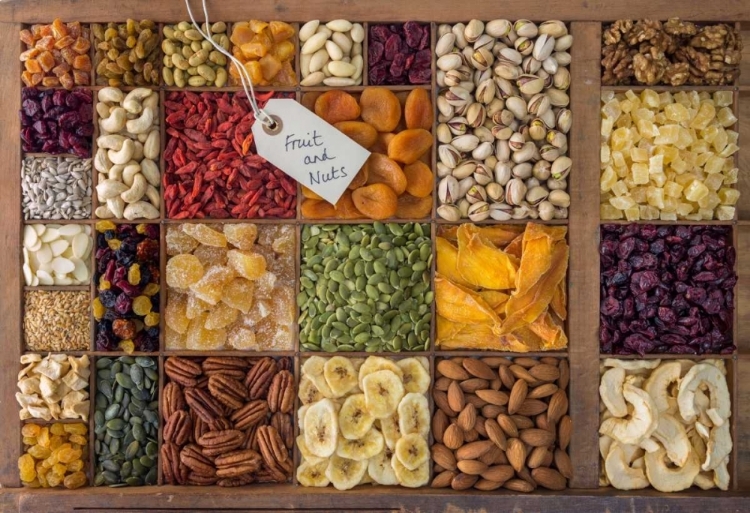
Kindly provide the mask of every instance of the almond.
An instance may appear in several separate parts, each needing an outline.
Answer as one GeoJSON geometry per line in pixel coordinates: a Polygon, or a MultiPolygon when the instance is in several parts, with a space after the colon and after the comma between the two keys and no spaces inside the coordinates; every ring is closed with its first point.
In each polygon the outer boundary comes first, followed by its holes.
{"type": "Polygon", "coordinates": [[[503,452],[500,448],[495,445],[491,445],[493,446],[484,454],[480,456],[479,461],[481,461],[489,466],[494,465],[499,456],[503,454],[503,452]]]}
{"type": "Polygon", "coordinates": [[[497,422],[507,436],[513,438],[518,436],[518,429],[515,423],[511,418],[511,417],[505,414],[500,414],[497,418],[497,422]]]}
{"type": "Polygon", "coordinates": [[[462,411],[465,405],[465,397],[464,393],[456,381],[453,381],[450,385],[447,392],[447,398],[448,406],[457,414],[462,411]]]}
{"type": "Polygon", "coordinates": [[[466,432],[474,428],[477,416],[476,413],[476,407],[472,404],[466,404],[461,412],[457,418],[457,425],[466,432]]]}
{"type": "Polygon", "coordinates": [[[550,426],[546,413],[543,413],[536,416],[534,420],[535,424],[537,428],[546,430],[550,431],[554,433],[555,429],[554,425],[550,426]]]}
{"type": "Polygon", "coordinates": [[[492,369],[491,367],[484,362],[480,360],[472,358],[465,358],[463,362],[463,366],[466,371],[474,377],[490,380],[494,379],[497,375],[492,369]]]}
{"type": "Polygon", "coordinates": [[[560,374],[558,367],[546,364],[539,364],[529,369],[529,373],[535,378],[540,381],[550,382],[554,381],[559,378],[560,374]]]}
{"type": "Polygon", "coordinates": [[[572,420],[570,416],[564,415],[560,420],[558,427],[558,445],[563,451],[566,450],[570,442],[572,431],[572,420]]]}
{"type": "Polygon", "coordinates": [[[466,393],[473,393],[479,389],[485,389],[489,388],[490,381],[484,379],[476,378],[472,378],[467,380],[461,381],[459,384],[462,390],[466,393]]]}
{"type": "Polygon", "coordinates": [[[442,444],[437,443],[432,445],[432,455],[433,461],[444,469],[449,470],[456,470],[456,459],[452,450],[451,450],[442,444]]]}
{"type": "Polygon", "coordinates": [[[506,481],[503,485],[503,487],[509,490],[520,492],[528,493],[534,491],[534,486],[527,482],[521,479],[513,479],[506,481]]]}
{"type": "Polygon", "coordinates": [[[506,452],[506,456],[511,466],[519,473],[524,467],[527,454],[525,446],[523,442],[517,438],[512,438],[508,440],[506,452]]]}
{"type": "Polygon", "coordinates": [[[505,366],[509,366],[512,362],[508,358],[504,357],[484,357],[480,360],[491,368],[494,369],[505,366]]]}
{"type": "Polygon", "coordinates": [[[485,418],[479,415],[477,415],[475,419],[475,423],[474,424],[473,429],[478,432],[479,435],[485,439],[487,439],[487,434],[485,426],[485,418]]]}
{"type": "Polygon", "coordinates": [[[533,447],[546,447],[554,443],[556,437],[555,434],[543,429],[531,428],[529,429],[525,429],[520,432],[519,436],[522,441],[533,447]]]}
{"type": "Polygon", "coordinates": [[[546,403],[542,401],[534,399],[526,399],[517,411],[517,415],[527,416],[525,417],[537,415],[547,410],[548,407],[546,403]]]}
{"type": "Polygon", "coordinates": [[[509,464],[505,451],[499,451],[494,460],[492,463],[494,465],[505,465],[509,464]]]}
{"type": "Polygon", "coordinates": [[[510,479],[515,475],[513,467],[509,465],[496,465],[489,467],[486,471],[481,474],[482,478],[488,480],[502,483],[510,479]]]}
{"type": "Polygon", "coordinates": [[[527,482],[533,486],[534,488],[538,487],[536,482],[531,475],[531,474],[528,468],[524,466],[521,470],[516,473],[517,477],[527,482]]]}
{"type": "Polygon", "coordinates": [[[556,358],[552,357],[541,357],[539,360],[540,363],[552,365],[557,367],[560,361],[560,360],[556,358]]]}
{"type": "Polygon", "coordinates": [[[487,437],[498,447],[502,450],[506,450],[507,445],[507,441],[505,433],[498,423],[495,419],[487,419],[484,424],[484,427],[487,433],[487,437]]]}
{"type": "Polygon", "coordinates": [[[475,441],[479,439],[479,434],[475,429],[471,429],[467,431],[464,431],[464,442],[466,443],[470,443],[475,441]]]}
{"type": "Polygon", "coordinates": [[[552,383],[546,383],[534,388],[527,393],[527,398],[534,399],[541,399],[552,395],[558,390],[558,386],[552,383]]]}
{"type": "Polygon", "coordinates": [[[532,428],[534,425],[533,421],[528,417],[521,415],[513,415],[509,417],[513,420],[513,421],[516,426],[519,430],[532,428]]]}
{"type": "Polygon", "coordinates": [[[552,452],[548,451],[547,451],[545,455],[545,459],[543,461],[541,466],[546,467],[550,467],[552,464],[554,460],[554,456],[552,452]]]}
{"type": "Polygon", "coordinates": [[[509,395],[505,392],[486,389],[487,390],[478,390],[475,392],[476,396],[488,403],[493,404],[499,406],[503,406],[508,404],[509,399],[509,395]]]}
{"type": "Polygon", "coordinates": [[[517,364],[514,364],[509,367],[509,369],[513,376],[517,379],[523,379],[527,381],[529,385],[534,385],[538,384],[538,380],[531,375],[529,371],[525,368],[517,364]]]}
{"type": "Polygon", "coordinates": [[[452,481],[456,477],[457,473],[453,471],[446,470],[436,475],[433,480],[431,484],[431,488],[445,488],[451,486],[452,481]]]}
{"type": "Polygon", "coordinates": [[[485,479],[480,479],[474,484],[474,488],[481,491],[492,491],[497,489],[501,487],[503,483],[501,482],[497,482],[485,479]]]}
{"type": "Polygon", "coordinates": [[[568,454],[563,450],[559,448],[555,450],[554,457],[554,463],[561,475],[570,480],[573,476],[573,468],[572,463],[568,454]]]}
{"type": "Polygon", "coordinates": [[[433,389],[443,391],[447,391],[450,384],[453,380],[444,376],[436,379],[434,384],[433,389]]]}
{"type": "Polygon", "coordinates": [[[502,383],[508,390],[511,390],[516,380],[515,376],[513,374],[510,370],[510,366],[501,366],[498,370],[499,376],[502,383]]]}
{"type": "Polygon", "coordinates": [[[442,360],[437,363],[436,369],[441,375],[454,380],[464,380],[470,378],[469,374],[463,367],[451,360],[442,360]]]}
{"type": "Polygon", "coordinates": [[[443,444],[448,448],[454,450],[459,448],[463,445],[464,441],[464,436],[463,432],[460,427],[455,424],[451,424],[445,429],[443,437],[443,444]]]}
{"type": "Polygon", "coordinates": [[[474,394],[465,394],[465,399],[466,403],[468,403],[473,404],[477,409],[481,408],[487,404],[489,404],[487,402],[476,395],[474,394]]]}
{"type": "Polygon", "coordinates": [[[472,487],[479,479],[479,476],[460,473],[455,476],[451,482],[451,487],[455,490],[465,490],[472,487]]]}
{"type": "Polygon", "coordinates": [[[569,371],[569,363],[565,360],[561,360],[558,367],[560,372],[560,376],[557,381],[557,386],[561,389],[566,390],[568,385],[570,376],[569,371]]]}
{"type": "Polygon", "coordinates": [[[529,468],[533,469],[538,467],[543,466],[544,462],[546,458],[547,454],[550,454],[546,447],[535,447],[530,453],[527,458],[526,464],[529,468]]]}
{"type": "Polygon", "coordinates": [[[464,445],[458,449],[455,453],[457,460],[472,460],[477,459],[489,450],[494,444],[488,440],[482,441],[475,441],[464,445]]]}
{"type": "Polygon", "coordinates": [[[503,406],[499,406],[491,404],[487,404],[481,408],[482,417],[483,416],[486,418],[496,418],[500,414],[507,413],[507,408],[503,406]]]}
{"type": "Polygon", "coordinates": [[[566,489],[567,481],[561,473],[553,469],[545,467],[539,467],[531,471],[532,478],[538,483],[538,485],[548,489],[557,491],[566,489]]]}
{"type": "Polygon", "coordinates": [[[489,388],[493,390],[499,390],[502,388],[503,384],[502,380],[498,377],[498,378],[492,380],[489,385],[489,388]]]}
{"type": "Polygon", "coordinates": [[[537,365],[540,363],[539,360],[529,357],[515,357],[512,363],[528,369],[537,365]]]}
{"type": "Polygon", "coordinates": [[[555,424],[567,413],[569,405],[567,395],[564,390],[559,390],[550,397],[549,406],[547,410],[548,420],[550,424],[555,424]]]}
{"type": "Polygon", "coordinates": [[[461,460],[457,462],[458,469],[462,472],[471,475],[480,475],[487,470],[488,466],[484,463],[478,460],[461,460]]]}
{"type": "Polygon", "coordinates": [[[434,464],[433,467],[433,474],[438,474],[446,470],[441,466],[437,464],[434,464]]]}
{"type": "Polygon", "coordinates": [[[521,379],[515,382],[510,394],[508,405],[507,404],[509,414],[515,414],[526,399],[528,391],[528,385],[526,381],[521,379]]]}
{"type": "Polygon", "coordinates": [[[439,443],[442,443],[444,433],[449,424],[448,418],[442,410],[438,409],[435,413],[432,422],[432,432],[434,440],[439,443]]]}
{"type": "Polygon", "coordinates": [[[447,393],[436,390],[434,389],[432,393],[435,405],[441,410],[449,417],[455,416],[458,412],[453,411],[449,405],[447,399],[447,393]]]}

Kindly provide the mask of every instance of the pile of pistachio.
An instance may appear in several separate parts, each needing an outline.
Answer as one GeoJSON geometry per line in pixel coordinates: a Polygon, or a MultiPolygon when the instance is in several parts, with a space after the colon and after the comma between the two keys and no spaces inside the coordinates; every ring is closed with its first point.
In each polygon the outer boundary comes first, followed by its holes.
{"type": "Polygon", "coordinates": [[[439,217],[453,222],[467,217],[473,221],[523,219],[529,218],[547,220],[567,218],[570,201],[566,179],[573,165],[568,153],[568,134],[572,121],[567,90],[570,84],[570,49],[573,39],[564,23],[556,20],[536,24],[528,20],[511,21],[499,19],[485,23],[478,20],[452,25],[440,25],[436,47],[438,84],[441,89],[437,101],[439,113],[438,137],[439,217]]]}

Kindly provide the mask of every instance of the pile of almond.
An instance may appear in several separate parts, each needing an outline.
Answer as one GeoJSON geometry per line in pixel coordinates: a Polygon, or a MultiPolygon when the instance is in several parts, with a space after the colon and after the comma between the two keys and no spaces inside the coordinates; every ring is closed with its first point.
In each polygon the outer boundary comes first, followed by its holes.
{"type": "Polygon", "coordinates": [[[572,426],[568,411],[567,387],[569,380],[569,367],[566,360],[549,357],[537,359],[526,357],[511,358],[499,357],[470,358],[454,357],[438,360],[436,364],[436,379],[433,389],[435,412],[432,423],[433,438],[432,455],[434,462],[432,488],[494,490],[502,487],[519,492],[531,492],[539,486],[553,490],[564,490],[573,473],[572,465],[566,450],[570,440],[572,426]]]}

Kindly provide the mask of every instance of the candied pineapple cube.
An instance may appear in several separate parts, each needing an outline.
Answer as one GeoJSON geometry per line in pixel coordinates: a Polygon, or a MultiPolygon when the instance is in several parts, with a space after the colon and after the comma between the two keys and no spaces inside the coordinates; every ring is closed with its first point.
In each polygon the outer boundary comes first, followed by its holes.
{"type": "Polygon", "coordinates": [[[620,151],[625,149],[629,147],[632,142],[631,137],[631,132],[626,128],[622,127],[616,129],[612,134],[610,139],[611,149],[616,151],[620,151]]]}
{"type": "Polygon", "coordinates": [[[622,178],[623,179],[627,177],[630,173],[630,169],[626,166],[622,166],[624,167],[619,167],[615,168],[615,172],[616,172],[618,178],[622,178]]]}
{"type": "Polygon", "coordinates": [[[613,128],[614,122],[613,118],[606,117],[601,120],[601,136],[605,138],[609,138],[613,128]]]}
{"type": "Polygon", "coordinates": [[[733,91],[718,91],[713,94],[713,99],[716,107],[725,107],[733,104],[733,91]]]}
{"type": "Polygon", "coordinates": [[[641,220],[654,220],[659,219],[660,212],[658,208],[649,205],[640,206],[640,216],[641,220]]]}
{"type": "Polygon", "coordinates": [[[638,108],[631,112],[631,116],[636,123],[642,120],[653,121],[655,117],[655,113],[647,108],[638,108]]]}
{"type": "Polygon", "coordinates": [[[738,182],[738,178],[739,168],[733,168],[728,171],[724,171],[724,184],[727,185],[735,184],[738,182]]]}
{"type": "Polygon", "coordinates": [[[697,220],[712,220],[714,216],[714,210],[712,209],[706,209],[703,208],[699,209],[698,214],[701,218],[697,220]]]}
{"type": "Polygon", "coordinates": [[[647,197],[649,205],[653,206],[660,209],[664,209],[664,192],[662,188],[653,187],[649,187],[647,191],[647,197]]]}
{"type": "Polygon", "coordinates": [[[188,235],[192,237],[202,244],[220,247],[226,247],[227,241],[223,233],[215,230],[205,224],[199,223],[186,223],[182,225],[182,230],[188,235]]]}
{"type": "Polygon", "coordinates": [[[649,157],[648,150],[641,148],[636,147],[630,149],[630,157],[633,162],[644,162],[648,161],[649,157]]]}
{"type": "Polygon", "coordinates": [[[675,148],[671,146],[657,146],[654,151],[654,154],[664,156],[663,163],[668,164],[672,162],[679,157],[679,151],[675,148]]]}
{"type": "Polygon", "coordinates": [[[625,210],[635,205],[635,202],[632,197],[628,196],[621,196],[615,197],[610,199],[609,202],[612,206],[620,210],[625,210]]]}
{"type": "Polygon", "coordinates": [[[716,135],[712,141],[712,146],[716,153],[722,153],[729,141],[729,137],[726,131],[719,127],[718,126],[716,135]]]}
{"type": "Polygon", "coordinates": [[[600,162],[603,164],[607,164],[610,160],[610,150],[609,146],[605,144],[606,145],[601,145],[600,150],[600,162]]]}
{"type": "MultiPolygon", "coordinates": [[[[649,183],[649,168],[645,163],[634,163],[631,169],[632,171],[632,179],[635,184],[641,184],[641,185],[649,183]]],[[[626,191],[619,194],[615,193],[619,196],[625,193],[626,191]]]]}
{"type": "Polygon", "coordinates": [[[600,218],[603,220],[615,220],[622,219],[624,213],[620,210],[607,203],[600,204],[600,218]]]}
{"type": "Polygon", "coordinates": [[[678,141],[680,127],[677,125],[671,124],[662,126],[658,128],[659,133],[654,140],[654,144],[661,145],[670,144],[674,144],[678,141]]]}
{"type": "Polygon", "coordinates": [[[647,119],[641,119],[637,121],[637,128],[640,136],[646,138],[655,138],[658,134],[658,129],[655,123],[647,119]]]}
{"type": "Polygon", "coordinates": [[[676,221],[677,219],[677,214],[674,212],[661,211],[663,212],[660,212],[660,219],[663,221],[676,221]]]}
{"type": "Polygon", "coordinates": [[[684,192],[685,198],[691,201],[696,202],[709,193],[708,188],[702,183],[698,180],[693,180],[686,188],[684,192]]]}
{"type": "Polygon", "coordinates": [[[733,220],[735,217],[735,207],[731,206],[722,205],[716,208],[716,213],[717,219],[726,221],[729,220],[733,220]]]}
{"type": "Polygon", "coordinates": [[[721,128],[715,124],[709,126],[705,129],[700,132],[701,138],[707,142],[712,143],[721,128]]]}
{"type": "Polygon", "coordinates": [[[647,187],[635,187],[630,190],[631,196],[636,203],[647,203],[647,187]]]}
{"type": "Polygon", "coordinates": [[[615,183],[611,188],[612,192],[617,196],[622,196],[628,193],[628,186],[623,182],[625,181],[620,180],[615,183]]]}
{"type": "Polygon", "coordinates": [[[688,110],[686,106],[680,103],[672,103],[664,106],[664,113],[667,119],[679,123],[686,123],[689,119],[689,114],[688,110]]]}
{"type": "Polygon", "coordinates": [[[640,210],[638,206],[637,205],[632,207],[625,210],[625,215],[627,220],[630,221],[636,221],[640,220],[640,210]]]}
{"type": "Polygon", "coordinates": [[[235,277],[235,272],[228,267],[216,266],[208,269],[199,281],[189,287],[194,296],[212,305],[216,305],[221,300],[223,289],[229,281],[235,277]]]}
{"type": "Polygon", "coordinates": [[[663,155],[656,155],[649,158],[649,173],[654,174],[659,173],[663,173],[663,155]]]}
{"type": "Polygon", "coordinates": [[[675,100],[673,100],[671,92],[667,91],[666,91],[659,94],[659,105],[660,107],[664,107],[666,105],[670,104],[675,100]]]}
{"type": "Polygon", "coordinates": [[[713,191],[709,191],[709,193],[698,201],[699,207],[703,209],[708,209],[712,210],[716,208],[721,202],[717,193],[713,191]]]}
{"type": "Polygon", "coordinates": [[[719,199],[722,205],[735,205],[740,197],[740,191],[730,188],[721,188],[718,192],[719,199]]]}
{"type": "Polygon", "coordinates": [[[697,113],[691,121],[689,127],[697,129],[705,129],[711,121],[715,118],[716,114],[714,105],[708,101],[701,102],[697,113]]]}
{"type": "Polygon", "coordinates": [[[626,166],[626,162],[622,152],[613,152],[611,153],[612,161],[613,165],[617,167],[622,167],[626,166]]]}
{"type": "Polygon", "coordinates": [[[665,193],[668,197],[677,198],[681,198],[682,194],[683,187],[675,182],[669,181],[664,184],[664,189],[665,193]]]}
{"type": "Polygon", "coordinates": [[[620,103],[620,107],[624,113],[630,113],[634,107],[632,102],[629,100],[625,100],[620,103]]]}
{"type": "Polygon", "coordinates": [[[610,190],[617,180],[617,175],[614,170],[611,166],[607,166],[602,173],[600,181],[600,187],[602,192],[606,192],[610,190]]]}
{"type": "Polygon", "coordinates": [[[726,160],[722,158],[715,155],[713,155],[708,158],[703,168],[703,171],[708,174],[720,173],[723,168],[726,160]]]}
{"type": "Polygon", "coordinates": [[[727,140],[728,144],[736,144],[738,140],[739,134],[737,131],[733,130],[726,130],[727,136],[727,140]]]}
{"type": "Polygon", "coordinates": [[[722,126],[726,128],[732,126],[737,122],[737,118],[729,107],[725,107],[720,109],[716,116],[718,121],[722,126]]]}
{"type": "Polygon", "coordinates": [[[602,113],[604,117],[612,120],[616,120],[621,114],[621,107],[620,102],[613,98],[612,100],[606,103],[602,108],[602,113]]]}
{"type": "Polygon", "coordinates": [[[227,284],[223,291],[222,302],[229,306],[246,314],[250,311],[253,303],[254,297],[255,286],[254,282],[241,278],[235,278],[227,284]]]}
{"type": "Polygon", "coordinates": [[[224,234],[228,242],[232,245],[241,250],[252,250],[258,235],[258,230],[255,224],[246,223],[236,224],[233,223],[224,225],[224,234]]]}
{"type": "Polygon", "coordinates": [[[677,148],[681,149],[685,149],[695,142],[696,139],[693,133],[689,130],[682,127],[679,127],[677,140],[673,143],[677,148]]]}
{"type": "Polygon", "coordinates": [[[729,157],[739,150],[739,147],[735,144],[730,142],[719,154],[720,157],[727,158],[729,157]]]}
{"type": "Polygon", "coordinates": [[[659,95],[654,91],[650,89],[644,89],[641,93],[640,98],[643,103],[650,108],[655,108],[659,107],[660,103],[659,95]]]}
{"type": "Polygon", "coordinates": [[[600,96],[601,101],[602,103],[606,103],[610,101],[615,98],[615,92],[610,90],[604,90],[606,91],[601,91],[600,96]]]}
{"type": "Polygon", "coordinates": [[[661,172],[660,172],[658,173],[654,173],[650,175],[651,181],[657,187],[663,187],[667,180],[667,175],[661,172]]]}
{"type": "Polygon", "coordinates": [[[255,332],[250,329],[239,326],[231,329],[228,334],[227,343],[233,348],[239,350],[249,350],[256,351],[260,349],[256,340],[255,332]]]}
{"type": "Polygon", "coordinates": [[[684,217],[690,214],[694,209],[694,208],[690,203],[679,202],[676,210],[678,215],[684,217]]]}

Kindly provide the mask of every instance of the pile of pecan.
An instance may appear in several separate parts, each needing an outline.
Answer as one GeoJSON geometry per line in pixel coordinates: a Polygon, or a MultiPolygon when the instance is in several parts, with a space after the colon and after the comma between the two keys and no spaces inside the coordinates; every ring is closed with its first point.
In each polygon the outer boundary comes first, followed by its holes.
{"type": "Polygon", "coordinates": [[[653,20],[618,20],[603,30],[602,71],[602,85],[623,85],[640,84],[651,85],[662,84],[677,86],[685,84],[694,85],[732,85],[738,75],[742,49],[742,43],[739,31],[729,24],[700,25],[674,18],[664,22],[653,20]]]}
{"type": "Polygon", "coordinates": [[[291,414],[294,404],[294,381],[291,358],[256,358],[222,357],[194,358],[170,357],[165,361],[165,371],[170,381],[163,389],[161,412],[165,421],[161,454],[161,463],[165,482],[169,484],[196,485],[242,486],[252,483],[282,483],[288,481],[293,471],[292,448],[294,437],[293,421],[291,414]]]}

